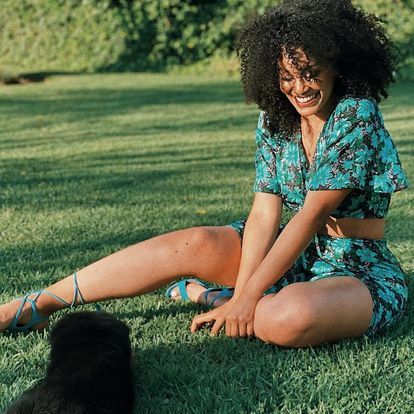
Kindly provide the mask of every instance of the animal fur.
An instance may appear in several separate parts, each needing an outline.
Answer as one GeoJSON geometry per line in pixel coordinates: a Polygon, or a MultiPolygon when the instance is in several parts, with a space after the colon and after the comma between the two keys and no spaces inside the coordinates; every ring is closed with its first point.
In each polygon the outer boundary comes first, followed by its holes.
{"type": "Polygon", "coordinates": [[[45,379],[28,391],[24,393],[18,401],[6,411],[6,414],[126,414],[132,413],[134,401],[134,392],[131,362],[131,349],[129,337],[129,329],[124,323],[107,313],[101,312],[76,312],[67,315],[60,320],[51,332],[50,338],[51,348],[50,360],[45,379]]]}

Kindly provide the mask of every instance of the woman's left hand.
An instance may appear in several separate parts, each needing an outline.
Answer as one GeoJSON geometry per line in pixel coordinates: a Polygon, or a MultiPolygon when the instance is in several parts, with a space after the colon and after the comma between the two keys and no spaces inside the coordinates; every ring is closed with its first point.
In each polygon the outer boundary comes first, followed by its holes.
{"type": "Polygon", "coordinates": [[[198,315],[192,319],[191,332],[195,332],[207,324],[212,325],[211,331],[211,335],[217,335],[224,326],[226,335],[232,337],[239,337],[254,336],[254,315],[256,306],[258,301],[252,298],[246,298],[242,299],[241,297],[236,299],[232,299],[225,304],[206,313],[198,315]]]}

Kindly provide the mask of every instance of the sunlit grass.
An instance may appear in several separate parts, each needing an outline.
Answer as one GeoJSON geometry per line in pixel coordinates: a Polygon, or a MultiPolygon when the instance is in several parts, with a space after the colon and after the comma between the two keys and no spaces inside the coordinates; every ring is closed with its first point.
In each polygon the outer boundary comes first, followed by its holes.
{"type": "MultiPolygon", "coordinates": [[[[2,302],[50,283],[100,257],[153,235],[196,225],[222,225],[247,215],[252,198],[254,131],[257,115],[256,107],[244,105],[238,81],[164,75],[101,75],[54,77],[45,83],[1,88],[0,103],[0,298],[2,302]]],[[[306,350],[286,350],[266,345],[256,340],[232,340],[225,337],[211,338],[205,332],[192,336],[188,330],[189,320],[200,310],[196,305],[169,303],[161,291],[138,298],[105,303],[103,307],[128,323],[132,331],[137,389],[137,413],[407,413],[413,411],[414,379],[413,305],[410,299],[406,316],[388,336],[370,340],[365,338],[306,350]]],[[[44,375],[48,349],[46,332],[22,336],[0,335],[0,411],[23,391],[44,375]]],[[[411,182],[414,175],[414,104],[412,100],[414,84],[398,84],[391,90],[391,98],[382,105],[386,123],[396,142],[402,162],[411,182]]],[[[388,219],[387,236],[390,247],[411,279],[413,273],[413,192],[409,190],[394,195],[388,219]]]]}

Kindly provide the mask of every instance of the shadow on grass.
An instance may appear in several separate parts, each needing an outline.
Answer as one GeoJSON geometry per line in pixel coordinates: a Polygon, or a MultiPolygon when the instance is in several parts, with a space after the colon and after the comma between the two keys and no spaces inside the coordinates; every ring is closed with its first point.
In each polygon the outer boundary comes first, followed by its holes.
{"type": "Polygon", "coordinates": [[[175,86],[169,85],[150,86],[140,85],[134,88],[129,87],[109,88],[86,88],[84,84],[78,88],[62,89],[57,97],[52,96],[41,97],[37,96],[20,98],[8,97],[0,97],[0,104],[4,115],[13,115],[17,113],[23,118],[47,114],[53,114],[54,116],[50,123],[63,122],[79,122],[138,111],[147,106],[207,104],[239,103],[244,102],[239,81],[225,81],[212,81],[208,83],[194,83],[179,84],[175,86]]]}
{"type": "Polygon", "coordinates": [[[63,75],[67,76],[72,75],[79,75],[80,72],[53,71],[39,71],[37,72],[24,72],[16,74],[9,74],[11,75],[4,74],[0,74],[0,83],[7,85],[23,85],[28,83],[39,82],[44,82],[48,78],[59,75],[63,75]]]}
{"type": "MultiPolygon", "coordinates": [[[[206,122],[201,122],[190,114],[186,119],[169,121],[167,120],[146,122],[147,125],[141,125],[138,127],[135,123],[122,125],[112,124],[110,132],[106,131],[102,126],[97,124],[97,120],[89,117],[89,123],[86,127],[85,131],[78,131],[75,135],[68,127],[65,131],[61,131],[53,134],[45,132],[42,128],[46,128],[47,121],[43,122],[36,121],[38,125],[13,126],[14,130],[7,130],[7,126],[1,133],[8,133],[13,134],[18,130],[22,132],[27,131],[21,136],[15,136],[12,138],[6,135],[2,139],[0,136],[0,143],[2,150],[39,147],[43,145],[48,146],[54,145],[64,147],[68,145],[87,143],[92,141],[104,143],[107,140],[114,140],[118,141],[136,139],[144,140],[154,148],[157,144],[151,143],[151,139],[159,137],[162,134],[176,134],[214,132],[237,127],[238,129],[244,127],[246,131],[253,134],[254,126],[254,121],[248,117],[241,117],[228,114],[224,114],[206,122]],[[91,131],[93,125],[97,125],[99,132],[91,131]],[[28,131],[33,135],[27,136],[28,131]]],[[[54,121],[50,123],[52,127],[57,123],[54,121]]]]}
{"type": "MultiPolygon", "coordinates": [[[[340,368],[344,360],[353,355],[355,364],[364,367],[363,358],[365,351],[370,358],[373,350],[385,346],[382,338],[369,340],[365,338],[303,350],[285,349],[265,344],[258,340],[232,339],[224,337],[208,338],[207,333],[198,333],[202,338],[196,344],[178,343],[166,346],[160,345],[144,350],[136,349],[136,378],[138,393],[136,412],[168,412],[170,405],[180,412],[193,413],[215,413],[278,412],[284,408],[287,412],[298,412],[299,406],[291,411],[286,410],[286,403],[295,406],[302,398],[306,399],[308,411],[317,412],[321,397],[329,404],[337,404],[333,401],[328,402],[330,396],[341,388],[355,389],[355,382],[363,383],[365,379],[354,374],[349,377],[343,373],[350,369],[346,365],[340,368]],[[322,385],[329,377],[335,383],[336,391],[331,387],[322,385]],[[318,389],[316,399],[312,394],[316,384],[318,389]],[[256,411],[261,403],[261,411],[256,411]],[[325,398],[320,396],[326,392],[325,398]]],[[[387,348],[392,347],[393,340],[392,336],[386,339],[387,348]]]]}
{"type": "MultiPolygon", "coordinates": [[[[50,209],[55,210],[76,207],[95,207],[103,205],[119,206],[134,205],[145,195],[162,194],[165,200],[173,200],[188,194],[209,191],[212,195],[219,184],[211,180],[202,180],[213,171],[223,171],[223,175],[231,175],[238,176],[253,168],[253,158],[240,161],[234,159],[234,142],[216,144],[213,149],[203,144],[196,145],[187,143],[175,148],[167,144],[153,145],[149,139],[147,150],[144,143],[136,152],[127,152],[123,150],[108,150],[63,157],[59,159],[48,157],[4,159],[0,168],[0,185],[4,190],[2,204],[5,208],[28,206],[35,210],[50,209]]],[[[230,182],[228,187],[231,192],[230,182]]]]}
{"type": "Polygon", "coordinates": [[[264,346],[256,340],[248,341],[244,340],[232,341],[223,338],[217,338],[213,340],[206,340],[198,345],[179,344],[168,346],[157,346],[153,348],[144,350],[136,350],[136,379],[138,391],[136,409],[137,413],[162,411],[167,413],[169,406],[184,413],[198,412],[203,413],[250,412],[256,403],[262,399],[265,393],[272,393],[273,398],[277,400],[278,394],[275,385],[268,381],[272,378],[271,371],[275,367],[271,360],[277,357],[279,350],[264,346]]]}

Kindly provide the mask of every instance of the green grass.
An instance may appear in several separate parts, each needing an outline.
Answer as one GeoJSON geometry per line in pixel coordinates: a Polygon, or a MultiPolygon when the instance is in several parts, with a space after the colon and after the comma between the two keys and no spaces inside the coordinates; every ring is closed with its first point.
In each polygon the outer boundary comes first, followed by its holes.
{"type": "MultiPolygon", "coordinates": [[[[257,110],[244,104],[238,81],[161,75],[102,75],[55,77],[45,83],[1,88],[0,103],[0,302],[9,300],[29,290],[39,288],[111,252],[157,234],[194,225],[222,225],[247,214],[252,198],[254,132],[257,110]]],[[[139,298],[107,302],[103,307],[129,324],[135,356],[137,399],[136,412],[157,413],[406,413],[414,411],[414,354],[413,303],[410,298],[405,318],[386,335],[373,340],[365,338],[304,350],[286,350],[264,344],[256,340],[233,340],[222,336],[212,338],[205,332],[191,336],[188,330],[190,319],[201,310],[196,305],[170,303],[160,291],[139,298]]],[[[25,335],[0,334],[0,411],[44,375],[48,355],[47,332],[25,335]]],[[[414,84],[400,84],[393,87],[390,98],[382,106],[387,126],[393,135],[410,181],[414,183],[414,143],[412,133],[414,126],[414,84]]],[[[413,191],[395,193],[388,219],[387,236],[390,246],[411,279],[413,272],[413,191]]]]}

